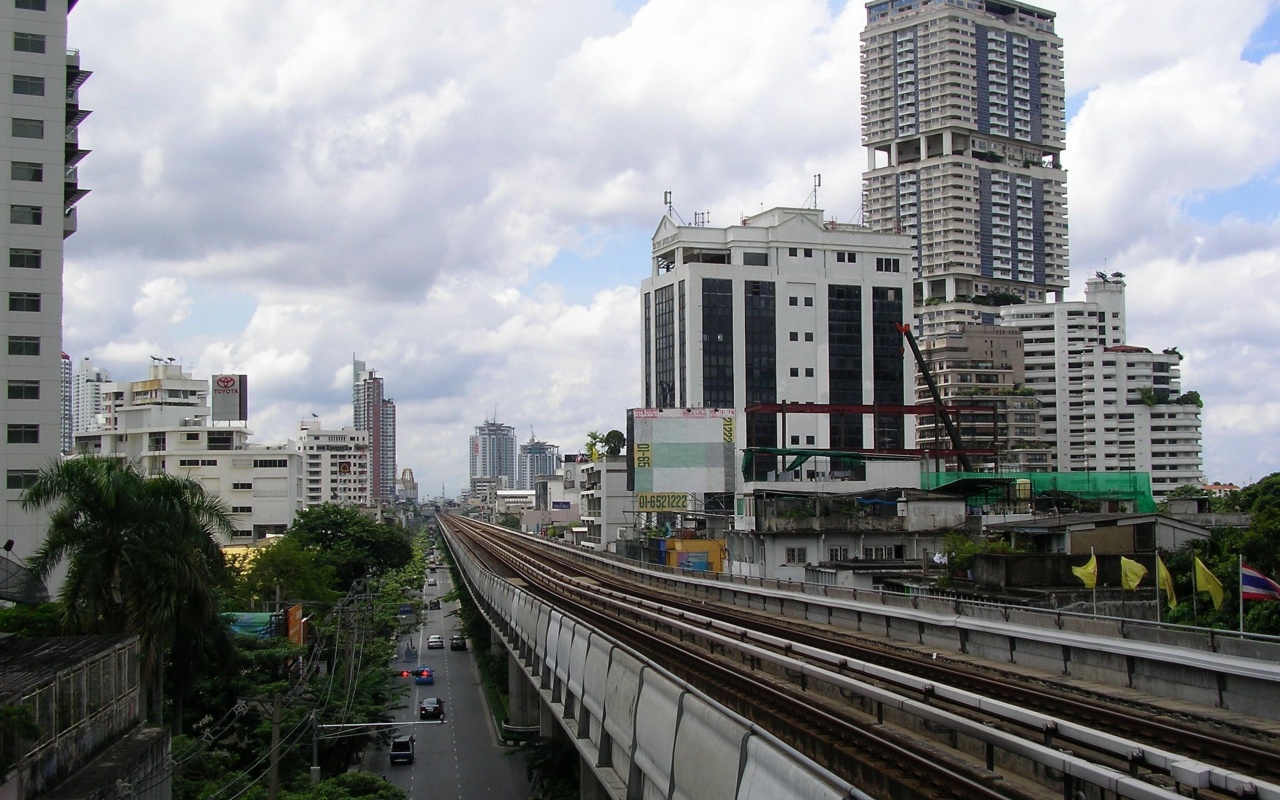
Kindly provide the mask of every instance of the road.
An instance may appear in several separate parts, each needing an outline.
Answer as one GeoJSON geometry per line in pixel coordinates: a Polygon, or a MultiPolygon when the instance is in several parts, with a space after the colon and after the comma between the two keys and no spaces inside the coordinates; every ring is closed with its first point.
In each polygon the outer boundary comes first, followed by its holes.
{"type": "MultiPolygon", "coordinates": [[[[403,730],[416,735],[416,759],[412,765],[390,765],[386,751],[367,754],[363,768],[384,774],[391,782],[407,791],[408,800],[434,800],[441,798],[508,800],[526,800],[528,791],[524,757],[499,745],[470,651],[450,651],[447,646],[458,619],[451,615],[457,604],[442,602],[442,609],[423,611],[425,621],[412,637],[419,653],[414,659],[400,662],[408,670],[420,664],[434,669],[435,685],[413,686],[403,705],[393,711],[393,719],[414,722],[403,730]],[[444,721],[419,721],[417,711],[421,699],[434,696],[444,700],[444,721]],[[439,633],[446,642],[446,649],[427,650],[427,636],[439,633]]],[[[423,586],[423,602],[442,596],[452,588],[447,568],[442,567],[428,577],[437,578],[439,586],[423,586]]],[[[403,642],[398,651],[404,653],[403,642]]]]}

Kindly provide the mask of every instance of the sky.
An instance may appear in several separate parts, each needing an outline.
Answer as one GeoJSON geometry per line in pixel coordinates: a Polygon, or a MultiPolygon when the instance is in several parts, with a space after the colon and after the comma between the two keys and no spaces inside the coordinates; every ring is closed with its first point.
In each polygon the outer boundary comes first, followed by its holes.
{"type": "MultiPolygon", "coordinates": [[[[865,153],[859,137],[859,42],[866,6],[832,0],[473,0],[465,2],[298,0],[175,3],[170,0],[84,0],[70,14],[69,42],[93,75],[81,90],[80,145],[94,152],[80,164],[79,231],[66,242],[64,348],[76,364],[86,357],[119,380],[142,380],[153,355],[175,358],[198,379],[226,372],[249,374],[249,425],[257,442],[282,443],[315,413],[328,429],[351,424],[351,361],[358,357],[381,375],[398,411],[398,466],[413,468],[423,497],[457,495],[466,485],[468,435],[488,418],[577,453],[590,432],[625,428],[625,409],[640,405],[639,284],[649,273],[651,235],[665,212],[664,191],[685,221],[704,211],[716,227],[769,207],[804,205],[820,172],[819,208],[843,223],[858,218],[865,153]]],[[[1280,0],[1044,0],[1064,41],[1069,119],[1064,163],[1068,173],[1072,299],[1082,299],[1085,278],[1102,269],[1127,275],[1129,343],[1183,352],[1182,385],[1202,394],[1205,477],[1245,485],[1280,469],[1280,0]]]]}

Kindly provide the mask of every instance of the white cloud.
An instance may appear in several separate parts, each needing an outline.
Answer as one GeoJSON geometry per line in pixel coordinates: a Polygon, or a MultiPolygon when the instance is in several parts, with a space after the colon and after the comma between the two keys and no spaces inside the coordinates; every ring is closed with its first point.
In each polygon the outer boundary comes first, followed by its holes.
{"type": "Polygon", "coordinates": [[[181,322],[189,316],[193,300],[188,296],[186,284],[181,280],[164,277],[148,281],[139,288],[139,295],[133,304],[132,309],[140,324],[148,327],[171,325],[181,322]]]}

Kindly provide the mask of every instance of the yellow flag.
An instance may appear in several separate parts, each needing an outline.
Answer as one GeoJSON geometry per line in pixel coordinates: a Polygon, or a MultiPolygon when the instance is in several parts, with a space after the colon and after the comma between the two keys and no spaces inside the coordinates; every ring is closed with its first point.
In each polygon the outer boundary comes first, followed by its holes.
{"type": "Polygon", "coordinates": [[[1143,565],[1136,561],[1122,556],[1121,559],[1121,580],[1122,588],[1126,590],[1136,590],[1142,579],[1146,576],[1148,571],[1143,565]]]}
{"type": "Polygon", "coordinates": [[[1208,591],[1212,597],[1215,609],[1220,608],[1224,598],[1224,592],[1222,584],[1197,556],[1195,563],[1196,591],[1208,591]]]}
{"type": "Polygon", "coordinates": [[[1166,592],[1168,608],[1173,609],[1177,604],[1173,581],[1171,575],[1164,564],[1161,558],[1157,554],[1157,587],[1166,592]]]}
{"type": "Polygon", "coordinates": [[[1096,555],[1091,555],[1090,560],[1083,566],[1071,568],[1072,572],[1084,583],[1085,588],[1093,589],[1096,584],[1098,572],[1097,566],[1096,555]]]}

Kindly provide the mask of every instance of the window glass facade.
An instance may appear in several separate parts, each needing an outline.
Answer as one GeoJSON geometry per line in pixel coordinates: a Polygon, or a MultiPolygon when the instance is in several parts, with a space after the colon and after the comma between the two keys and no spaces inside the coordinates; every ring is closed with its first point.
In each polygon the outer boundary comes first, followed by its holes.
{"type": "MultiPolygon", "coordinates": [[[[873,400],[876,404],[904,405],[903,340],[896,327],[904,318],[902,289],[889,287],[872,287],[873,400]]],[[[904,445],[904,419],[902,415],[887,414],[877,416],[875,422],[875,446],[879,449],[902,449],[904,445]]]]}
{"type": "Polygon", "coordinates": [[[654,366],[656,379],[654,405],[658,408],[670,408],[675,406],[675,353],[674,284],[656,288],[654,292],[654,366]]]}
{"type": "Polygon", "coordinates": [[[706,407],[727,408],[735,407],[734,395],[733,344],[733,292],[731,279],[702,278],[703,392],[702,405],[706,407]]]}

